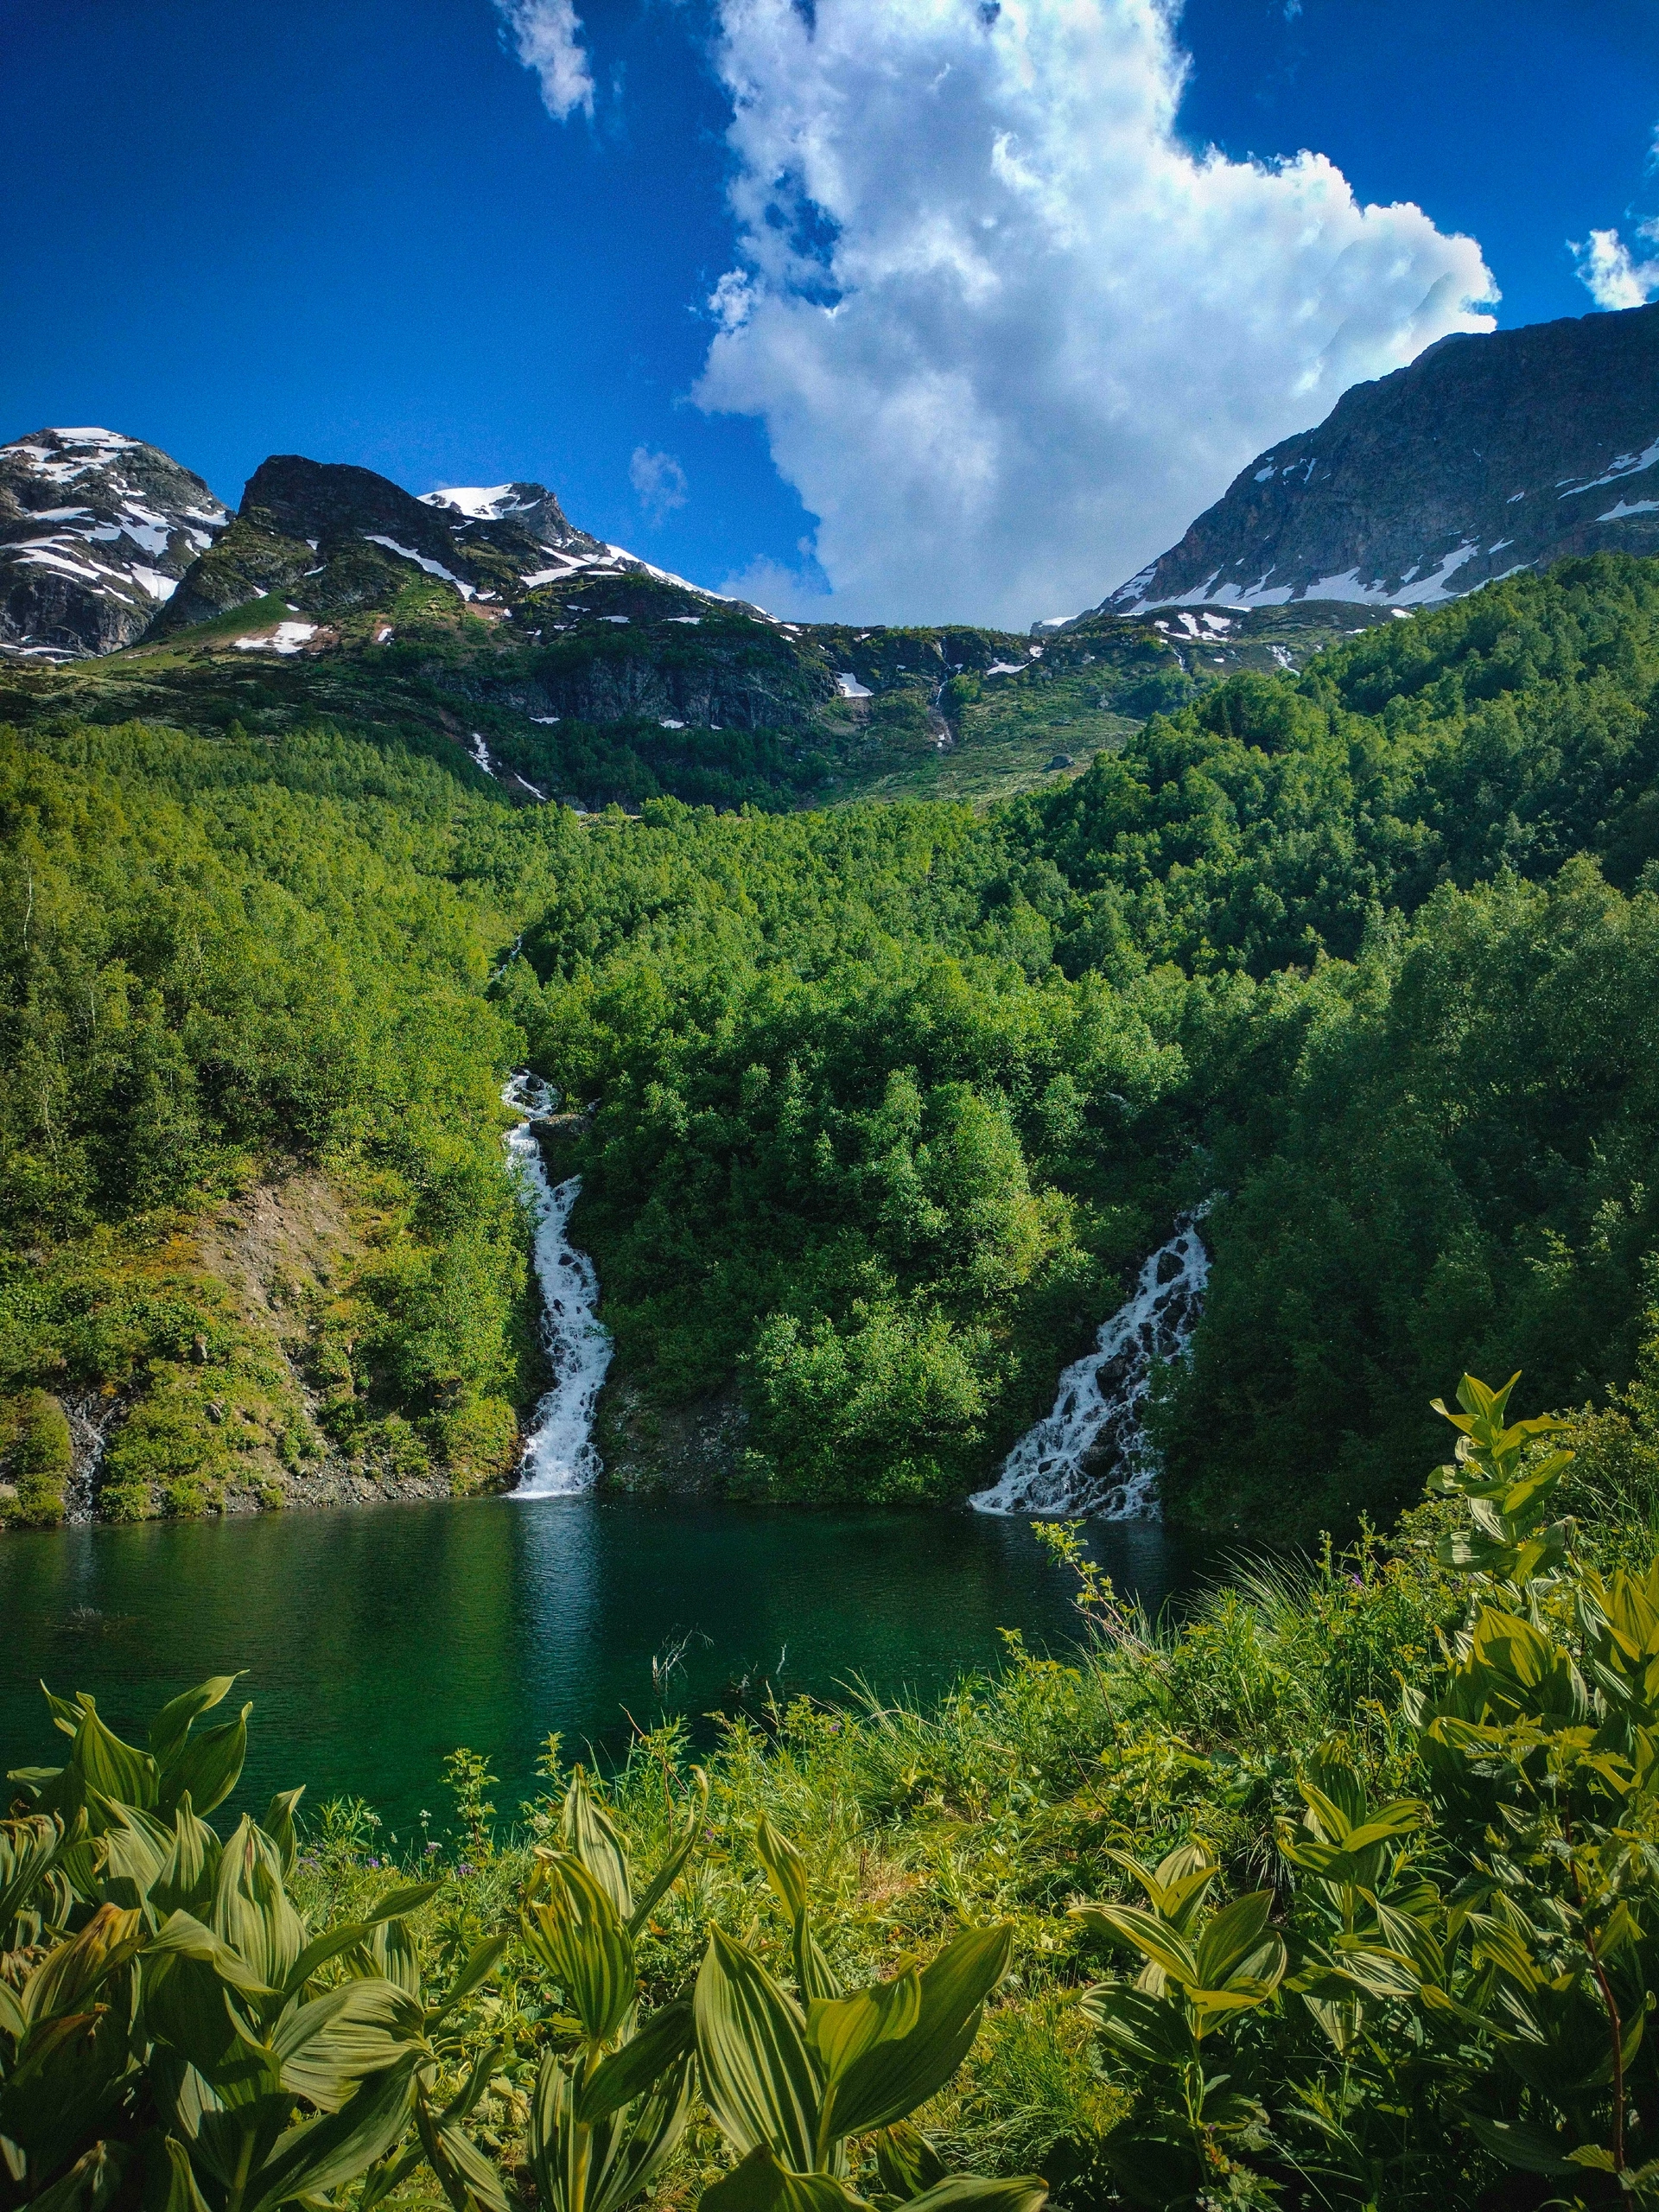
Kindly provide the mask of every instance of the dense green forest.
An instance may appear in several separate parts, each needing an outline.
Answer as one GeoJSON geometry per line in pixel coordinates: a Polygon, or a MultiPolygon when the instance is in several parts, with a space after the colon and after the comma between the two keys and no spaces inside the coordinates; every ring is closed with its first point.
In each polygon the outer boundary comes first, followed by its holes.
{"type": "MultiPolygon", "coordinates": [[[[509,924],[486,882],[466,882],[453,784],[435,768],[321,734],[270,747],[130,728],[70,732],[0,749],[6,1013],[0,1092],[5,1250],[0,1284],[0,1389],[48,1394],[106,1434],[99,1503],[113,1516],[199,1509],[237,1485],[282,1496],[283,1478],[334,1449],[388,1476],[445,1471],[464,1487],[500,1473],[539,1376],[519,1205],[499,1170],[499,1074],[522,1045],[485,996],[488,954],[509,924]],[[346,1195],[352,1267],[308,1315],[308,1357],[296,1371],[257,1334],[202,1252],[202,1219],[217,1202],[303,1166],[346,1195]]],[[[24,1509],[61,1510],[62,1465],[19,1484],[24,1509]]]]}
{"type": "Polygon", "coordinates": [[[1162,1377],[1155,1417],[1170,1516],[1206,1532],[1300,1539],[1398,1509],[1433,1446],[1426,1402],[1460,1371],[1525,1366],[1542,1403],[1597,1402],[1632,1375],[1655,1236],[1655,1005],[1659,1002],[1659,573],[1606,556],[1505,583],[1327,650],[1299,677],[1238,674],[1135,730],[1074,782],[982,812],[938,802],[779,815],[648,799],[639,817],[517,805],[433,757],[344,728],[209,735],[45,719],[6,740],[3,810],[5,1278],[3,1389],[12,1394],[14,1512],[53,1490],[50,1399],[109,1430],[100,1474],[105,1510],[183,1510],[334,1458],[375,1479],[486,1480],[506,1465],[537,1377],[522,1224],[499,1164],[500,1078],[525,1058],[566,1096],[557,1161],[585,1177],[572,1233],[596,1257],[630,1414],[633,1479],[652,1478],[651,1430],[692,1405],[726,1405],[732,1447],[707,1478],[747,1497],[950,1498],[984,1479],[1180,1211],[1206,1198],[1214,1272],[1190,1368],[1162,1377]],[[321,1176],[346,1215],[343,1270],[315,1287],[291,1359],[249,1336],[201,1242],[205,1211],[321,1176]]]}

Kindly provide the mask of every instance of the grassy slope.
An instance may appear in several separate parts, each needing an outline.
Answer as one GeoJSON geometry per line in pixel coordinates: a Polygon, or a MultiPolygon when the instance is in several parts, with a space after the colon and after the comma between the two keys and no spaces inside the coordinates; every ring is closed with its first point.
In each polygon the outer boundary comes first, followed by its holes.
{"type": "Polygon", "coordinates": [[[878,798],[940,797],[987,804],[1065,776],[1047,765],[1058,751],[1083,766],[1096,750],[1115,748],[1152,713],[1241,668],[1275,668],[1370,616],[1318,607],[1237,617],[1197,646],[1178,616],[1156,623],[1098,617],[1047,640],[1037,658],[1025,638],[971,627],[906,629],[772,624],[651,579],[590,579],[571,608],[543,588],[505,618],[462,609],[451,592],[379,553],[353,567],[349,606],[339,576],[265,598],[104,658],[52,670],[0,663],[0,717],[26,728],[71,718],[107,724],[140,717],[210,734],[232,727],[270,736],[327,721],[358,734],[428,753],[482,788],[471,747],[477,731],[496,760],[540,789],[592,808],[668,793],[692,802],[776,809],[878,798]],[[283,656],[237,645],[297,613],[318,626],[305,651],[283,656]],[[851,676],[870,697],[838,697],[839,676],[851,676]],[[1019,664],[1022,672],[988,677],[987,669],[1019,664]]]}

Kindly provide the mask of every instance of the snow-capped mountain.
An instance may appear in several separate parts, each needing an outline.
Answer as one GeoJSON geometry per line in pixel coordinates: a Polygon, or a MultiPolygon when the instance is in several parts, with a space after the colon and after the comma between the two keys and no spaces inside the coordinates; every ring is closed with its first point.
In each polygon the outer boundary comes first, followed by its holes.
{"type": "Polygon", "coordinates": [[[553,494],[537,483],[449,487],[416,497],[377,473],[348,464],[321,463],[296,454],[267,458],[249,480],[233,523],[191,568],[156,626],[167,634],[276,594],[289,611],[330,620],[358,608],[385,605],[400,587],[400,569],[446,584],[477,612],[499,616],[542,587],[638,572],[709,599],[714,596],[570,525],[553,494]]]}
{"type": "Polygon", "coordinates": [[[1446,337],[1404,370],[1348,391],[1323,423],[1257,456],[1177,544],[1112,594],[1096,612],[1135,614],[1153,607],[1271,607],[1308,599],[1408,608],[1463,594],[1503,574],[1595,551],[1659,552],[1659,304],[1485,334],[1446,337]]]}
{"type": "Polygon", "coordinates": [[[203,481],[152,445],[99,428],[45,429],[0,448],[0,654],[52,663],[114,651],[140,637],[188,569],[226,527],[231,517],[203,481]]]}
{"type": "Polygon", "coordinates": [[[553,556],[553,564],[526,575],[520,582],[525,589],[569,579],[587,569],[603,574],[638,571],[713,601],[720,596],[648,563],[623,548],[601,541],[569,524],[553,493],[536,482],[518,482],[500,486],[444,487],[420,496],[422,503],[461,518],[450,525],[459,545],[466,545],[468,524],[509,524],[528,533],[553,556]]]}

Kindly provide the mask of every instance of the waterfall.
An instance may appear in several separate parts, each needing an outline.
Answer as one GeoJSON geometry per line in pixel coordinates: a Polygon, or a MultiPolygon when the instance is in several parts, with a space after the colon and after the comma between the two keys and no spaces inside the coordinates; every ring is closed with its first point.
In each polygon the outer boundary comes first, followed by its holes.
{"type": "Polygon", "coordinates": [[[1210,1265],[1194,1218],[1180,1222],[1173,1236],[1145,1261],[1132,1296],[1099,1330],[1095,1349],[1062,1372],[1052,1411],[1022,1437],[1003,1463],[996,1484],[969,1500],[977,1510],[996,1514],[1085,1515],[1117,1521],[1157,1517],[1156,1464],[1141,1424],[1141,1411],[1154,1361],[1184,1356],[1200,1310],[1210,1265]]]}
{"type": "Polygon", "coordinates": [[[529,1498],[576,1495],[590,1488],[602,1468],[591,1437],[595,1406],[613,1353],[612,1338],[596,1318],[600,1284],[592,1261],[569,1243],[565,1229],[581,1185],[580,1176],[550,1185],[534,1128],[554,1109],[554,1096],[540,1080],[524,1073],[513,1077],[503,1091],[503,1101],[526,1116],[506,1135],[512,1169],[521,1179],[535,1221],[534,1261],[543,1298],[543,1339],[555,1381],[536,1410],[535,1425],[524,1447],[515,1497],[529,1498]]]}

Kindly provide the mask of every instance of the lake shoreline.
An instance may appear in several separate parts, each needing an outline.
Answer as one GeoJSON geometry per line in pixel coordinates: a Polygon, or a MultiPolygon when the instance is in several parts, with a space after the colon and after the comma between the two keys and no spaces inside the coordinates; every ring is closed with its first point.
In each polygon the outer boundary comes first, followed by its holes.
{"type": "MultiPolygon", "coordinates": [[[[257,1713],[248,1798],[305,1779],[313,1801],[360,1795],[399,1833],[442,1800],[442,1761],[461,1745],[491,1760],[508,1807],[532,1786],[549,1730],[563,1733],[569,1757],[620,1758],[639,1728],[675,1726],[701,1745],[719,1736],[714,1713],[765,1712],[771,1699],[855,1706],[862,1694],[931,1704],[968,1678],[1001,1669],[1012,1630],[1033,1650],[1064,1654],[1081,1634],[1071,1582],[1022,1522],[927,1507],[814,1507],[603,1497],[514,1500],[499,1494],[453,1500],[386,1500],[402,1510],[220,1516],[21,1531],[0,1549],[0,1722],[12,1764],[46,1752],[51,1724],[39,1690],[93,1692],[111,1726],[130,1731],[190,1681],[245,1669],[237,1692],[257,1713]]],[[[1156,1610],[1190,1583],[1187,1556],[1155,1526],[1101,1523],[1090,1543],[1118,1587],[1156,1610]]]]}

